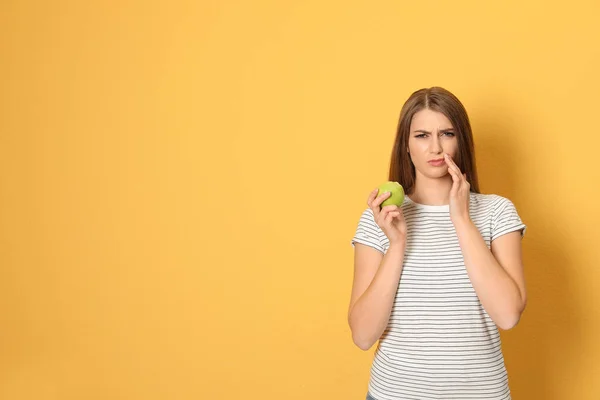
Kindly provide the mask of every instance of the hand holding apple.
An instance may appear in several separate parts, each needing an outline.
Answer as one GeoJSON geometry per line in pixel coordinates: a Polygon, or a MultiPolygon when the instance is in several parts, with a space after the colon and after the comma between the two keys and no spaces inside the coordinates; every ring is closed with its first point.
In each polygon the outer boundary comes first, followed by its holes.
{"type": "Polygon", "coordinates": [[[367,203],[372,211],[376,224],[380,227],[387,237],[391,245],[404,244],[406,240],[406,223],[402,211],[401,206],[404,200],[404,191],[401,185],[396,182],[385,182],[376,189],[371,192],[368,198],[367,203]]]}

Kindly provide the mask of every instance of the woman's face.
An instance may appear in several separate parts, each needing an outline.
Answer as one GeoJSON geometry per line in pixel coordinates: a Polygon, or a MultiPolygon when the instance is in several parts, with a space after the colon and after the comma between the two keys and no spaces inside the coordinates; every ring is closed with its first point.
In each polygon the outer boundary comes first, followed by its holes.
{"type": "Polygon", "coordinates": [[[439,178],[448,174],[448,168],[444,160],[444,153],[449,154],[454,160],[458,152],[456,133],[449,119],[442,113],[427,109],[423,109],[415,114],[411,122],[409,141],[409,154],[417,172],[429,178],[439,178]],[[435,160],[442,160],[438,163],[431,162],[435,160]]]}

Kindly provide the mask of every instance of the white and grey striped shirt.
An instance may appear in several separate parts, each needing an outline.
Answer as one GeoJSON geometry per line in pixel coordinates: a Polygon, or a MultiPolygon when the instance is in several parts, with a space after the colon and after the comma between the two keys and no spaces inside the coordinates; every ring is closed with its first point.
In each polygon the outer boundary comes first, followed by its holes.
{"type": "MultiPolygon", "coordinates": [[[[505,400],[511,398],[498,329],[482,306],[468,277],[455,229],[450,218],[448,205],[438,206],[418,204],[406,196],[402,208],[407,224],[407,241],[403,269],[388,326],[379,340],[371,368],[368,392],[377,400],[440,399],[484,399],[505,400]]],[[[489,248],[491,241],[504,234],[519,230],[523,236],[527,227],[521,220],[513,203],[508,199],[499,195],[470,193],[470,216],[489,248]]],[[[361,216],[351,244],[361,243],[372,247],[385,254],[389,247],[389,240],[375,222],[371,208],[366,208],[361,216]]]]}

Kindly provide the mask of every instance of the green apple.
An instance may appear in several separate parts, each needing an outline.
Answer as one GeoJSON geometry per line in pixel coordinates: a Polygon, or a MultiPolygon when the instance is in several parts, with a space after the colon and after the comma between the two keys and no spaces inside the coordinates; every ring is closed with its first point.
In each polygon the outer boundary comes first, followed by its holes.
{"type": "Polygon", "coordinates": [[[405,195],[403,187],[397,182],[393,181],[388,181],[378,186],[378,191],[377,196],[385,192],[390,192],[392,195],[382,202],[381,207],[389,205],[396,205],[400,207],[403,204],[405,195]]]}

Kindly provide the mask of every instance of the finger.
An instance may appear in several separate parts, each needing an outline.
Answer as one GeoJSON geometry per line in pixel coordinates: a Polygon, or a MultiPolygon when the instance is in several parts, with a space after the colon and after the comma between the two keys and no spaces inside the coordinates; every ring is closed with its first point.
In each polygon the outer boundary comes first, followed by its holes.
{"type": "Polygon", "coordinates": [[[394,217],[393,214],[393,212],[388,212],[384,220],[386,224],[386,225],[390,225],[394,217]]]}
{"type": "Polygon", "coordinates": [[[391,194],[390,192],[385,192],[380,195],[373,201],[373,205],[376,207],[380,207],[381,203],[382,203],[388,198],[392,195],[391,194]]]}
{"type": "Polygon", "coordinates": [[[387,205],[383,207],[382,206],[382,210],[386,210],[388,212],[396,211],[398,210],[398,206],[396,205],[387,205]]]}
{"type": "Polygon", "coordinates": [[[454,161],[450,155],[448,154],[447,153],[447,158],[450,162],[453,167],[454,171],[459,175],[462,175],[462,172],[458,166],[454,161]]]}
{"type": "Polygon", "coordinates": [[[462,185],[463,183],[465,184],[467,183],[466,178],[466,174],[463,174],[460,170],[457,165],[453,163],[453,167],[448,169],[450,170],[449,171],[453,172],[453,177],[456,176],[462,185]]]}
{"type": "Polygon", "coordinates": [[[452,174],[452,181],[456,184],[460,184],[462,181],[459,174],[457,174],[455,170],[451,170],[450,173],[451,176],[452,174]]]}
{"type": "Polygon", "coordinates": [[[466,173],[464,174],[463,175],[463,186],[465,191],[468,192],[470,191],[471,186],[467,179],[466,173]]]}
{"type": "Polygon", "coordinates": [[[367,204],[370,206],[371,206],[371,202],[373,202],[377,195],[378,189],[374,189],[374,190],[370,192],[367,200],[367,204]]]}
{"type": "Polygon", "coordinates": [[[456,178],[460,179],[455,167],[451,164],[449,164],[448,167],[448,171],[451,175],[453,180],[458,179],[456,178]]]}
{"type": "Polygon", "coordinates": [[[377,194],[380,190],[376,187],[369,195],[367,202],[368,205],[371,209],[377,221],[380,210],[380,203],[383,201],[379,201],[377,194]]]}
{"type": "Polygon", "coordinates": [[[456,166],[450,157],[446,154],[445,159],[446,157],[446,165],[448,165],[448,172],[452,173],[456,173],[456,166]]]}
{"type": "Polygon", "coordinates": [[[391,224],[391,223],[397,216],[400,211],[401,211],[398,206],[394,205],[389,205],[382,208],[382,212],[384,212],[385,213],[383,219],[383,221],[387,224],[391,224]]]}
{"type": "Polygon", "coordinates": [[[389,227],[393,226],[394,225],[394,221],[398,218],[397,213],[392,213],[394,212],[390,213],[389,213],[385,221],[385,225],[389,227]]]}
{"type": "Polygon", "coordinates": [[[461,180],[459,176],[454,169],[450,168],[449,167],[449,172],[452,178],[453,182],[451,190],[451,195],[456,195],[461,185],[461,180]]]}
{"type": "Polygon", "coordinates": [[[458,167],[449,154],[445,154],[446,163],[448,164],[449,168],[450,169],[451,169],[460,175],[461,173],[460,169],[458,167]]]}
{"type": "Polygon", "coordinates": [[[396,218],[403,218],[402,210],[399,208],[395,209],[390,209],[387,214],[387,215],[391,217],[392,220],[396,218]]]}
{"type": "Polygon", "coordinates": [[[386,206],[381,208],[373,203],[374,211],[376,214],[376,220],[379,221],[385,221],[385,219],[390,211],[390,206],[386,206]]]}
{"type": "Polygon", "coordinates": [[[380,213],[384,215],[388,215],[387,214],[399,211],[399,207],[395,205],[388,205],[381,208],[380,213]]]}
{"type": "Polygon", "coordinates": [[[386,222],[388,215],[388,213],[384,211],[380,211],[376,219],[376,222],[378,226],[382,227],[388,222],[386,222]]]}

